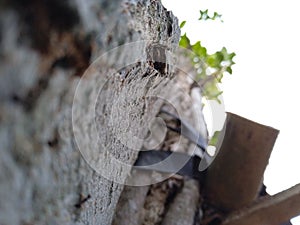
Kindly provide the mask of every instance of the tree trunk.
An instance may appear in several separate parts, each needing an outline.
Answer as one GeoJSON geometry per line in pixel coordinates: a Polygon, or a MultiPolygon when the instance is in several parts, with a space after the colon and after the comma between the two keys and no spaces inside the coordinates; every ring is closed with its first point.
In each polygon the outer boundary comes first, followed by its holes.
{"type": "Polygon", "coordinates": [[[148,129],[148,123],[157,113],[163,102],[157,98],[158,93],[168,93],[168,84],[172,77],[172,69],[154,61],[147,53],[155,52],[155,45],[161,45],[173,52],[173,45],[177,45],[180,35],[177,19],[157,1],[143,0],[124,1],[118,0],[78,0],[74,1],[46,0],[7,1],[1,2],[0,26],[1,56],[0,67],[1,72],[0,93],[1,106],[0,111],[0,181],[0,225],[19,224],[111,224],[123,187],[123,183],[130,170],[111,163],[115,159],[133,165],[148,129]],[[141,40],[147,40],[142,44],[136,45],[132,52],[113,52],[104,60],[100,61],[88,69],[89,65],[106,52],[122,44],[141,40]],[[128,63],[136,52],[140,52],[146,60],[121,68],[118,72],[117,67],[128,63]],[[88,117],[94,115],[93,119],[88,117]]]}
{"type": "Polygon", "coordinates": [[[156,149],[185,152],[185,157],[199,151],[193,143],[166,128],[166,124],[170,127],[179,127],[179,123],[158,112],[161,108],[165,111],[178,115],[196,129],[207,139],[207,132],[202,113],[201,93],[193,80],[194,73],[190,58],[177,51],[180,33],[177,19],[156,0],[3,0],[0,4],[0,157],[0,225],[54,224],[137,225],[191,225],[280,223],[299,213],[299,185],[276,195],[256,199],[264,171],[278,131],[260,125],[231,114],[227,119],[223,145],[218,143],[219,153],[203,179],[197,180],[166,174],[132,169],[140,150],[156,149]]]}

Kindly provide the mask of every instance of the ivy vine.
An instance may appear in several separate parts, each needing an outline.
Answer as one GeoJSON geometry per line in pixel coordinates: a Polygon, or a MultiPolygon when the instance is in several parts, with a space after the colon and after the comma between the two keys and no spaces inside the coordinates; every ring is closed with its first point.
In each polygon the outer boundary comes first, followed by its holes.
{"type": "MultiPolygon", "coordinates": [[[[181,47],[186,48],[190,50],[195,54],[190,55],[192,63],[197,72],[196,78],[196,82],[200,85],[202,91],[202,95],[209,100],[217,100],[220,104],[220,100],[218,97],[223,93],[218,89],[217,84],[222,82],[222,79],[225,73],[232,74],[232,66],[235,64],[233,60],[236,54],[233,52],[230,53],[224,46],[221,50],[211,54],[208,53],[206,48],[201,43],[201,41],[198,41],[192,45],[186,33],[181,37],[179,44],[181,47]]],[[[222,23],[221,15],[216,12],[214,12],[212,16],[209,16],[208,10],[200,11],[200,15],[199,20],[215,20],[219,19],[222,23]]],[[[182,21],[179,28],[183,28],[187,21],[182,21]]]]}

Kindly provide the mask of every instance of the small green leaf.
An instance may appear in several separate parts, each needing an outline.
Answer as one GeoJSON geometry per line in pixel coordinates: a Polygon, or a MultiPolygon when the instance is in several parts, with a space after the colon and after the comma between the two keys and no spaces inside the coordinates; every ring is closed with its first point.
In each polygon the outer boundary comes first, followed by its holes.
{"type": "Polygon", "coordinates": [[[213,54],[208,56],[207,61],[207,63],[210,67],[215,68],[219,68],[223,67],[221,65],[221,63],[224,59],[224,54],[223,56],[222,52],[217,52],[213,54]]]}
{"type": "Polygon", "coordinates": [[[214,12],[212,17],[211,18],[208,14],[208,9],[207,9],[203,11],[201,9],[200,12],[200,16],[198,20],[214,20],[218,19],[222,22],[224,21],[221,19],[222,15],[216,12],[214,12]]]}
{"type": "Polygon", "coordinates": [[[186,33],[182,36],[181,37],[181,38],[179,42],[179,46],[186,48],[189,48],[190,46],[190,41],[186,34],[186,33]]]}
{"type": "Polygon", "coordinates": [[[232,68],[231,67],[227,67],[226,70],[229,74],[232,74],[232,68]]]}
{"type": "Polygon", "coordinates": [[[201,59],[205,58],[207,55],[207,50],[206,48],[202,46],[200,41],[197,42],[193,45],[191,47],[192,51],[201,59]]]}
{"type": "Polygon", "coordinates": [[[211,18],[208,16],[208,9],[207,9],[203,11],[201,9],[200,11],[200,16],[199,20],[206,20],[211,18]]]}
{"type": "Polygon", "coordinates": [[[223,22],[221,18],[222,16],[223,15],[216,13],[218,12],[214,12],[214,14],[212,18],[210,19],[214,20],[219,19],[223,22]]]}
{"type": "MultiPolygon", "coordinates": [[[[225,47],[218,51],[212,54],[208,54],[206,47],[202,46],[200,41],[196,42],[195,44],[191,44],[190,40],[186,33],[180,37],[179,46],[192,50],[194,54],[186,54],[187,57],[190,57],[192,65],[196,71],[196,82],[200,81],[202,89],[203,96],[210,100],[215,100],[219,103],[221,103],[219,97],[223,92],[219,90],[217,84],[221,82],[225,71],[232,75],[232,70],[231,66],[235,64],[233,60],[235,53],[229,53],[225,47]]],[[[210,17],[209,14],[208,9],[204,10],[200,10],[200,15],[199,20],[215,20],[219,19],[223,22],[221,18],[223,16],[215,11],[210,17]]],[[[182,21],[180,24],[180,28],[184,27],[187,21],[182,21]]]]}
{"type": "Polygon", "coordinates": [[[218,139],[220,135],[220,131],[215,131],[209,142],[209,145],[212,146],[216,146],[218,141],[218,139]]]}
{"type": "Polygon", "coordinates": [[[183,28],[186,23],[186,21],[182,21],[180,25],[180,28],[183,28]]]}
{"type": "Polygon", "coordinates": [[[211,100],[215,100],[219,103],[221,104],[221,102],[219,98],[218,98],[223,92],[218,89],[216,82],[211,81],[211,82],[206,83],[204,86],[203,91],[202,89],[203,93],[203,94],[207,99],[211,100]]]}

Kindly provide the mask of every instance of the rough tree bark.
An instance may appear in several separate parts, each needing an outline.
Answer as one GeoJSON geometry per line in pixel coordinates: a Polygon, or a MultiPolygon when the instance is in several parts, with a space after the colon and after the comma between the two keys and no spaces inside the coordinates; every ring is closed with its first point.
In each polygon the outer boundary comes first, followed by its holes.
{"type": "MultiPolygon", "coordinates": [[[[174,176],[163,180],[161,174],[130,170],[140,150],[156,148],[193,154],[196,148],[194,144],[174,133],[166,130],[161,119],[156,118],[161,108],[173,113],[178,112],[181,117],[191,124],[207,139],[207,132],[201,109],[201,91],[187,74],[194,76],[189,58],[179,54],[177,59],[170,53],[175,52],[181,34],[177,19],[156,0],[5,0],[0,2],[0,209],[0,225],[59,224],[84,224],[107,225],[111,224],[176,225],[242,224],[282,222],[299,213],[299,185],[272,197],[255,199],[272,146],[268,144],[263,158],[257,160],[251,149],[257,142],[258,133],[250,134],[247,125],[225,135],[228,139],[216,161],[207,173],[204,185],[196,180],[174,176]],[[251,170],[252,181],[240,175],[251,170]],[[227,179],[228,174],[240,179],[227,179]],[[124,186],[124,183],[136,184],[138,186],[124,186]],[[252,162],[245,167],[241,162],[252,162]],[[114,47],[133,42],[122,47],[114,47]],[[270,218],[275,212],[277,217],[270,218]],[[248,140],[251,145],[247,147],[248,140]]],[[[168,125],[179,126],[174,121],[163,118],[168,125]]]]}
{"type": "MultiPolygon", "coordinates": [[[[133,0],[129,1],[113,0],[43,0],[7,1],[0,2],[0,41],[1,45],[0,60],[0,152],[0,225],[19,224],[111,224],[115,210],[123,185],[107,179],[95,172],[81,156],[73,133],[87,136],[86,142],[81,143],[81,147],[91,148],[89,138],[94,137],[92,125],[86,120],[85,113],[93,102],[99,84],[103,85],[109,74],[117,74],[113,69],[115,64],[126,60],[126,54],[122,53],[110,58],[110,64],[102,64],[98,72],[99,78],[89,88],[80,109],[73,111],[78,127],[72,130],[72,105],[75,91],[80,79],[90,63],[106,51],[124,43],[147,39],[147,46],[143,45],[135,51],[145,52],[151,44],[164,44],[172,52],[172,44],[178,44],[180,34],[177,19],[157,1],[147,0],[133,0]]],[[[109,148],[114,157],[129,164],[133,164],[138,153],[116,138],[126,136],[124,129],[135,135],[145,136],[147,132],[147,121],[157,113],[160,103],[156,99],[149,105],[142,99],[145,93],[154,93],[163,89],[167,82],[164,78],[171,77],[171,71],[160,71],[159,68],[137,64],[125,69],[126,78],[123,82],[115,75],[106,83],[107,99],[101,98],[97,103],[98,121],[102,144],[91,146],[101,151],[109,148]],[[101,120],[103,115],[117,114],[122,112],[132,117],[116,117],[114,123],[120,125],[114,128],[110,127],[105,120],[101,120]],[[111,99],[117,95],[124,96],[118,103],[118,109],[106,107],[111,99]],[[134,100],[135,105],[127,104],[134,100]],[[131,124],[127,128],[124,124],[131,124]]],[[[111,176],[118,179],[120,171],[112,167],[111,176]]],[[[134,149],[141,148],[141,142],[132,142],[134,149]]]]}

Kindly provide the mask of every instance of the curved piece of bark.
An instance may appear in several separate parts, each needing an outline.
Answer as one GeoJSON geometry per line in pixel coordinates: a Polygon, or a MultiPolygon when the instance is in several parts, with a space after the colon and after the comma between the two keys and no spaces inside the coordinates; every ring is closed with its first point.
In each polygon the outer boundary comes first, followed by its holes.
{"type": "Polygon", "coordinates": [[[205,184],[205,198],[213,205],[222,211],[226,212],[237,209],[251,203],[257,196],[262,184],[263,175],[269,159],[271,152],[279,131],[273,128],[256,123],[231,113],[227,113],[225,125],[222,131],[224,138],[218,145],[221,145],[215,159],[208,169],[205,184]]]}
{"type": "Polygon", "coordinates": [[[289,189],[279,193],[273,196],[264,197],[250,205],[249,206],[234,212],[228,216],[226,220],[221,225],[246,225],[261,224],[268,225],[281,224],[285,221],[289,220],[293,217],[300,215],[300,184],[299,184],[289,189]]]}

